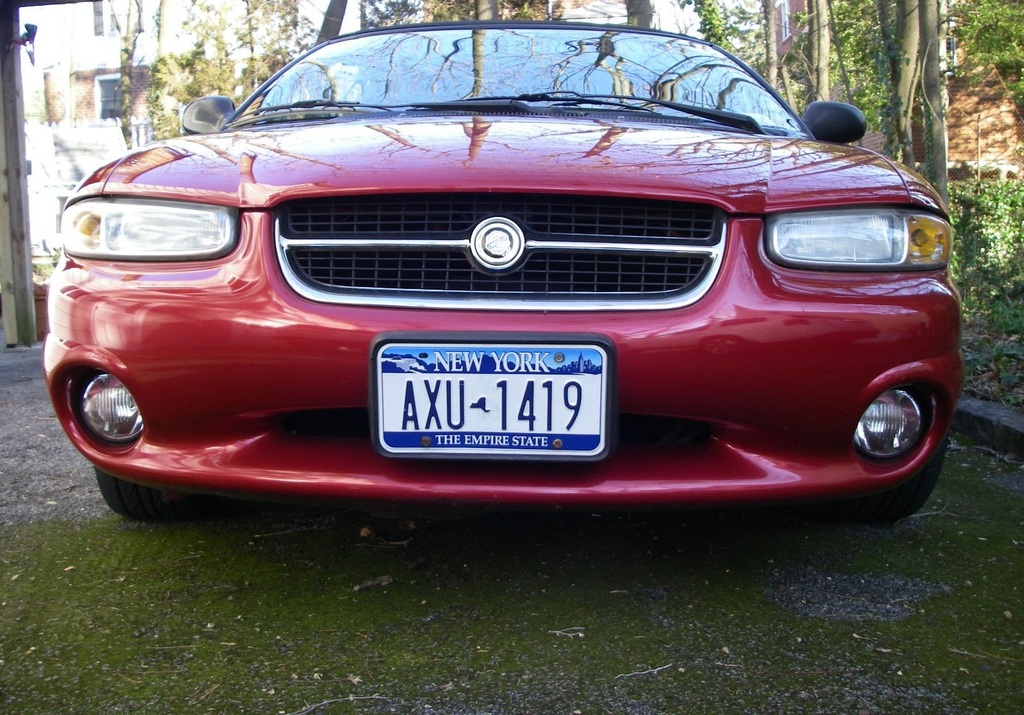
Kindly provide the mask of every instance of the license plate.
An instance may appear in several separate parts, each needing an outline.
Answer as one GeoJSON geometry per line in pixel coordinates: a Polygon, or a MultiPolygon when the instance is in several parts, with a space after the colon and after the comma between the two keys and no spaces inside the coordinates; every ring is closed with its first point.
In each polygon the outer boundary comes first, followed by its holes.
{"type": "Polygon", "coordinates": [[[373,353],[374,437],[379,452],[392,456],[595,460],[605,457],[609,449],[611,346],[597,341],[512,341],[384,340],[376,345],[373,353]]]}

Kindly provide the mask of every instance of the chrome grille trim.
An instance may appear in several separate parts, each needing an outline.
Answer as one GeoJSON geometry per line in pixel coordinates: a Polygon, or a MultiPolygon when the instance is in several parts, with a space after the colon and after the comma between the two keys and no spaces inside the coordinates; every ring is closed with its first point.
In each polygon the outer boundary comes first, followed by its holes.
{"type": "MultiPolygon", "coordinates": [[[[458,227],[466,236],[441,238],[438,234],[451,232],[431,230],[408,236],[383,235],[374,229],[366,236],[367,219],[360,219],[361,230],[338,236],[338,220],[328,215],[317,231],[293,231],[313,237],[286,236],[287,210],[276,213],[275,230],[278,258],[286,281],[298,294],[313,301],[349,305],[484,310],[569,311],[669,309],[693,304],[707,293],[719,272],[724,251],[725,219],[718,213],[700,206],[713,217],[707,230],[678,240],[661,236],[552,234],[537,234],[521,216],[509,216],[527,229],[526,258],[520,268],[498,276],[476,270],[471,263],[469,233],[482,214],[458,227]]],[[[412,202],[429,201],[433,196],[414,196],[412,202]]],[[[564,202],[574,197],[558,197],[564,202]]],[[[652,202],[672,206],[671,202],[652,202]]]]}

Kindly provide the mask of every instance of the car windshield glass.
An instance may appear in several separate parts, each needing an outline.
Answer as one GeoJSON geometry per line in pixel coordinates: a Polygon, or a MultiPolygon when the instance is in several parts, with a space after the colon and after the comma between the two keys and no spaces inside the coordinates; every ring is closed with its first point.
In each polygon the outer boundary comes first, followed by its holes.
{"type": "MultiPolygon", "coordinates": [[[[754,125],[776,133],[803,134],[799,123],[783,104],[743,67],[728,56],[700,42],[659,34],[587,27],[515,27],[495,28],[469,26],[404,30],[357,35],[324,45],[293,63],[242,106],[235,124],[276,117],[272,108],[323,106],[330,103],[347,107],[397,108],[483,98],[513,98],[529,95],[557,94],[613,97],[660,101],[656,111],[677,114],[667,103],[723,111],[751,118],[754,125]]],[[[282,118],[294,119],[297,112],[281,110],[282,118]]]]}

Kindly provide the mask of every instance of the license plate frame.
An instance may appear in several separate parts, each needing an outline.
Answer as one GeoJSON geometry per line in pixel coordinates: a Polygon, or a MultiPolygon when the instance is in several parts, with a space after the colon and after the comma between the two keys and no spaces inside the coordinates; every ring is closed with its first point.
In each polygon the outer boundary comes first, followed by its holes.
{"type": "Polygon", "coordinates": [[[596,461],[605,459],[613,449],[616,402],[614,345],[607,337],[593,334],[407,334],[401,333],[378,336],[371,349],[370,382],[371,434],[375,449],[383,456],[401,458],[475,460],[596,461]]]}

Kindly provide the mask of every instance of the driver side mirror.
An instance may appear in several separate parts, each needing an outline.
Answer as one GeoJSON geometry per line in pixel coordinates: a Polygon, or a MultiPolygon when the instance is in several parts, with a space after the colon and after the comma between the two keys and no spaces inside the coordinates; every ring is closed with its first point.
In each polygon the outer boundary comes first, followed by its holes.
{"type": "Polygon", "coordinates": [[[808,105],[802,119],[815,138],[822,141],[845,144],[857,141],[865,135],[867,126],[865,116],[858,108],[846,103],[830,101],[815,101],[808,105]]]}
{"type": "Polygon", "coordinates": [[[226,119],[234,113],[235,109],[233,101],[225,96],[217,95],[199,98],[190,102],[182,109],[181,116],[182,127],[186,134],[206,134],[220,131],[226,119]]]}

